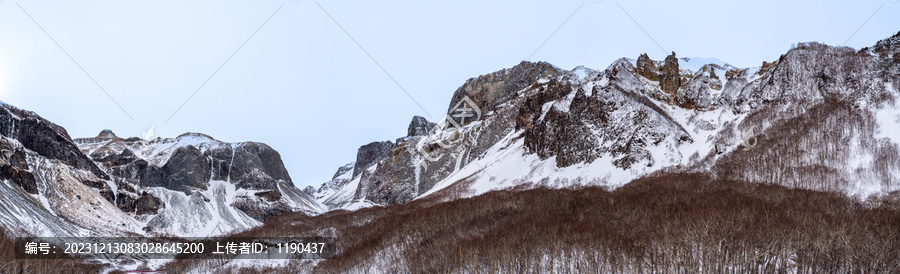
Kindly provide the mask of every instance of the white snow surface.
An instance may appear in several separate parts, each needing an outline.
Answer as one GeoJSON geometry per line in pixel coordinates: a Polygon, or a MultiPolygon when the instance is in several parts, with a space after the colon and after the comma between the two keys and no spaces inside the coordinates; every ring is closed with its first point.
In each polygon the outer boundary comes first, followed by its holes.
{"type": "Polygon", "coordinates": [[[156,226],[155,231],[165,234],[187,237],[202,237],[222,235],[254,227],[262,224],[231,206],[237,196],[243,196],[252,195],[252,192],[244,189],[236,189],[233,184],[223,181],[211,181],[208,190],[195,192],[191,195],[158,187],[150,188],[151,193],[165,201],[168,206],[147,222],[147,226],[156,226]]]}
{"type": "Polygon", "coordinates": [[[199,133],[186,133],[174,138],[164,138],[158,137],[150,141],[141,140],[130,142],[122,140],[104,140],[97,142],[87,138],[81,139],[76,139],[75,142],[82,151],[87,155],[92,155],[98,152],[106,153],[106,155],[119,154],[126,148],[132,151],[135,155],[153,165],[160,166],[165,164],[178,147],[194,146],[204,152],[211,148],[228,145],[238,145],[241,143],[227,143],[219,141],[207,135],[199,133]]]}
{"type": "MultiPolygon", "coordinates": [[[[705,65],[710,64],[714,64],[724,68],[733,67],[729,64],[716,58],[708,57],[684,57],[679,59],[678,57],[679,69],[684,71],[685,70],[694,73],[698,71],[705,65]]],[[[723,73],[719,74],[724,76],[724,71],[722,71],[723,73]]],[[[720,71],[716,71],[717,75],[720,71]]]]}
{"type": "MultiPolygon", "coordinates": [[[[332,205],[332,209],[344,208],[346,206],[350,206],[355,202],[354,197],[361,181],[362,173],[360,173],[350,181],[336,189],[331,190],[319,199],[318,198],[319,203],[327,205],[332,205]]],[[[377,168],[379,164],[375,164],[366,169],[369,172],[374,172],[377,168]]],[[[348,177],[352,175],[352,170],[341,175],[348,177]]],[[[360,206],[352,206],[358,208],[360,206]]]]}

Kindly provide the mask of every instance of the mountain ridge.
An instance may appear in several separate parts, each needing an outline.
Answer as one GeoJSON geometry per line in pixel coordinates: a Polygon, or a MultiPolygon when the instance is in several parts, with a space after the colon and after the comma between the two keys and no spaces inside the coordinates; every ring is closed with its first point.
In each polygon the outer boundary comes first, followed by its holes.
{"type": "MultiPolygon", "coordinates": [[[[849,157],[877,157],[876,162],[833,163],[855,166],[856,170],[834,171],[827,173],[841,178],[825,189],[865,195],[889,192],[900,188],[899,175],[878,172],[871,164],[887,168],[898,167],[896,139],[876,133],[890,128],[894,123],[881,117],[895,113],[894,103],[900,80],[900,36],[900,32],[869,48],[855,49],[812,42],[798,44],[771,62],[765,61],[758,67],[738,68],[714,58],[677,58],[674,52],[661,61],[650,60],[644,53],[636,59],[620,58],[600,72],[581,66],[566,71],[546,62],[522,62],[513,67],[469,79],[451,95],[446,122],[437,120],[439,129],[434,136],[407,136],[399,139],[390,155],[345,181],[358,183],[356,194],[339,201],[329,200],[333,210],[351,204],[351,200],[389,206],[432,194],[461,180],[489,172],[491,163],[482,163],[484,158],[507,159],[537,156],[519,172],[530,174],[517,179],[492,180],[499,175],[482,175],[482,188],[501,189],[521,184],[523,180],[545,185],[571,186],[571,183],[553,183],[546,180],[584,181],[607,186],[617,186],[640,176],[671,169],[684,169],[708,172],[732,178],[721,166],[735,163],[730,159],[754,149],[761,154],[775,153],[788,142],[823,142],[814,135],[833,131],[834,124],[815,124],[805,133],[797,132],[791,137],[779,136],[784,132],[794,132],[783,128],[786,121],[805,121],[816,118],[807,113],[842,113],[857,120],[862,128],[841,133],[842,138],[856,141],[841,152],[849,157]],[[455,120],[453,110],[468,98],[484,115],[481,119],[455,120]],[[416,161],[423,147],[427,153],[453,156],[431,161],[416,161]],[[575,172],[581,175],[557,177],[554,173],[565,173],[571,167],[600,170],[575,172]],[[460,136],[470,141],[447,148],[445,144],[460,136]],[[777,147],[756,148],[769,144],[777,147]]],[[[748,172],[740,179],[764,183],[773,181],[761,177],[766,171],[814,180],[827,180],[820,176],[770,166],[764,171],[748,172]]],[[[820,152],[790,153],[800,158],[780,162],[797,170],[814,170],[816,163],[799,159],[805,157],[822,157],[820,152]]],[[[476,195],[484,190],[473,190],[469,195],[476,195]]],[[[506,170],[504,176],[518,171],[506,170]]]]}
{"type": "Polygon", "coordinates": [[[0,148],[0,174],[3,178],[2,195],[13,198],[0,201],[0,222],[17,235],[39,236],[134,235],[203,236],[219,235],[256,226],[268,219],[286,212],[298,211],[317,215],[325,208],[294,186],[276,151],[267,145],[255,142],[225,143],[201,133],[186,133],[174,138],[157,138],[153,140],[143,140],[137,137],[121,138],[110,130],[103,130],[95,137],[73,139],[59,126],[35,114],[4,103],[0,105],[0,148]]]}

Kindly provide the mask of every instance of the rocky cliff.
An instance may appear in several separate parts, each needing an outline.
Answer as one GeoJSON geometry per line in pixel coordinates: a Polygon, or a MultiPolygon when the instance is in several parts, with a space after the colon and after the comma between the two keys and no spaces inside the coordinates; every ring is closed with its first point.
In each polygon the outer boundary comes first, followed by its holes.
{"type": "MultiPolygon", "coordinates": [[[[198,196],[204,205],[220,203],[226,207],[210,214],[208,220],[213,221],[221,217],[235,220],[239,227],[250,227],[254,224],[285,212],[298,211],[314,214],[319,212],[320,206],[310,197],[295,188],[281,160],[279,153],[265,144],[253,142],[227,143],[219,141],[207,135],[198,133],[187,133],[174,138],[159,138],[149,141],[136,138],[119,138],[110,131],[105,131],[93,138],[83,138],[75,140],[84,153],[90,156],[113,176],[117,189],[114,201],[123,211],[145,216],[153,226],[145,229],[152,232],[153,228],[169,231],[168,222],[178,219],[183,209],[165,210],[173,203],[178,205],[181,199],[198,196]],[[285,195],[286,191],[299,195],[285,195]]],[[[222,230],[235,229],[223,226],[222,230]]]]}
{"type": "Polygon", "coordinates": [[[674,52],[661,61],[651,60],[645,53],[634,59],[620,59],[601,72],[581,67],[568,71],[543,62],[524,62],[511,68],[467,80],[451,97],[448,116],[451,120],[458,107],[470,103],[484,115],[471,120],[436,121],[440,130],[426,135],[411,123],[409,136],[399,139],[393,151],[364,170],[359,164],[345,186],[355,194],[332,206],[363,200],[382,205],[403,203],[424,195],[463,196],[479,194],[490,189],[598,184],[615,187],[642,175],[664,170],[690,170],[754,182],[786,184],[789,180],[793,186],[865,195],[900,189],[900,177],[889,171],[900,168],[898,142],[890,134],[899,122],[894,102],[900,81],[898,34],[862,50],[803,42],[772,62],[763,62],[761,67],[738,68],[712,58],[677,58],[674,52]],[[835,142],[843,144],[838,147],[822,145],[835,142]],[[822,158],[828,165],[841,168],[823,168],[822,158]]]}
{"type": "Polygon", "coordinates": [[[294,187],[277,151],[264,144],[255,142],[225,143],[199,133],[189,133],[173,138],[159,138],[152,140],[119,137],[109,130],[105,130],[93,138],[71,139],[63,128],[33,113],[0,103],[0,177],[3,181],[0,192],[6,199],[0,199],[0,222],[17,234],[42,236],[119,235],[149,234],[154,235],[199,236],[215,235],[252,227],[274,216],[287,212],[298,211],[314,215],[326,209],[309,196],[294,187]]]}

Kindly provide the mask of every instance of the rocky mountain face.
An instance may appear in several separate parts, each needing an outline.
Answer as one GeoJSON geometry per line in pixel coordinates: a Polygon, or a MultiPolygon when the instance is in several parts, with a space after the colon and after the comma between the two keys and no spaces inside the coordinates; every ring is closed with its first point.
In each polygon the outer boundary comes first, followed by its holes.
{"type": "Polygon", "coordinates": [[[332,208],[356,207],[360,200],[381,205],[401,204],[422,196],[466,197],[497,189],[539,186],[562,187],[588,184],[615,187],[646,174],[667,170],[689,170],[726,178],[866,196],[900,190],[900,151],[896,128],[900,128],[900,108],[894,106],[900,80],[900,33],[862,50],[803,42],[772,62],[764,61],[760,67],[738,68],[711,58],[677,58],[674,52],[659,62],[644,54],[635,59],[620,59],[601,72],[581,67],[566,71],[544,62],[523,62],[512,68],[470,79],[452,95],[447,117],[438,121],[434,133],[424,129],[422,117],[412,119],[408,136],[398,139],[390,152],[366,158],[362,165],[359,156],[352,176],[345,176],[342,195],[324,197],[332,208]],[[480,109],[480,116],[458,115],[462,105],[464,110],[480,109]]]}
{"type": "Polygon", "coordinates": [[[430,122],[425,118],[420,116],[414,116],[408,127],[408,132],[407,137],[418,136],[424,136],[428,134],[436,125],[436,123],[430,122]]]}
{"type": "Polygon", "coordinates": [[[79,152],[77,147],[73,143],[65,129],[43,118],[32,112],[23,110],[4,104],[0,113],[0,134],[8,138],[17,140],[26,148],[33,151],[46,158],[58,160],[67,165],[80,169],[89,171],[101,179],[109,179],[89,158],[79,152]]]}
{"type": "Polygon", "coordinates": [[[533,63],[524,61],[517,66],[467,80],[466,83],[456,90],[451,98],[448,112],[452,111],[454,107],[465,97],[469,97],[481,110],[490,111],[496,109],[499,105],[509,101],[515,96],[517,91],[532,85],[540,79],[546,78],[559,75],[564,71],[546,62],[541,62],[533,63]]]}
{"type": "Polygon", "coordinates": [[[120,138],[107,129],[94,138],[71,139],[63,128],[32,113],[2,103],[0,110],[0,176],[3,182],[0,191],[5,198],[0,200],[0,223],[22,235],[66,236],[99,235],[103,236],[144,234],[157,235],[198,236],[215,235],[252,227],[276,215],[298,211],[314,215],[326,209],[309,196],[294,187],[277,151],[264,144],[255,142],[225,143],[202,134],[190,133],[174,138],[159,138],[149,141],[136,138],[120,138]]]}
{"type": "Polygon", "coordinates": [[[385,158],[396,148],[396,144],[390,141],[385,141],[381,142],[373,142],[359,148],[358,151],[356,160],[352,175],[356,176],[373,164],[385,158]]]}
{"type": "MultiPolygon", "coordinates": [[[[277,151],[264,144],[255,142],[225,143],[200,133],[187,133],[174,138],[159,138],[149,141],[133,138],[119,138],[109,131],[105,131],[93,138],[81,138],[74,141],[86,153],[112,175],[117,191],[112,201],[122,210],[148,220],[146,231],[172,231],[171,222],[191,212],[206,211],[207,223],[223,219],[231,224],[221,224],[221,230],[230,230],[249,227],[285,212],[298,211],[314,214],[320,211],[320,205],[307,195],[294,187],[277,151]],[[205,207],[196,207],[184,201],[197,201],[205,207]]],[[[174,228],[174,232],[185,232],[193,227],[174,228]]]]}
{"type": "Polygon", "coordinates": [[[109,184],[111,177],[80,151],[63,128],[35,114],[4,103],[0,103],[0,184],[0,217],[0,224],[20,235],[70,236],[91,233],[122,235],[140,230],[138,223],[117,208],[111,200],[115,192],[109,184]]]}
{"type": "Polygon", "coordinates": [[[26,192],[30,194],[38,194],[37,186],[34,175],[30,171],[24,150],[17,147],[7,139],[0,140],[0,179],[8,180],[22,188],[26,192]]]}
{"type": "Polygon", "coordinates": [[[303,191],[317,199],[326,196],[328,192],[338,189],[342,187],[352,178],[352,174],[355,166],[355,162],[351,162],[342,166],[336,171],[331,180],[323,184],[318,188],[311,186],[309,186],[303,191]]]}

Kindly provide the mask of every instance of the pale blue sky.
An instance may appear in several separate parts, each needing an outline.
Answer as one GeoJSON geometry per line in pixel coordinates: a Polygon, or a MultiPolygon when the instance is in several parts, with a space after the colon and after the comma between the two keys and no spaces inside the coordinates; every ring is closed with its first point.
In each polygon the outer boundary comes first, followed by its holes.
{"type": "Polygon", "coordinates": [[[106,127],[123,136],[138,136],[153,124],[157,136],[173,137],[185,132],[203,132],[224,141],[262,141],[279,150],[296,186],[317,185],[329,179],[338,166],[354,160],[357,147],[375,140],[391,140],[404,135],[412,115],[441,117],[452,94],[467,78],[513,66],[533,54],[532,61],[544,60],[566,69],[581,65],[601,70],[620,57],[634,58],[645,52],[655,59],[664,58],[665,51],[675,51],[679,57],[715,57],[740,67],[755,66],[776,59],[796,42],[815,41],[861,48],[900,31],[900,2],[887,0],[853,1],[668,1],[306,1],[3,1],[0,5],[0,100],[35,112],[65,127],[73,137],[93,136],[106,127]],[[18,6],[26,10],[134,119],[128,117],[18,6]],[[168,121],[169,116],[233,53],[233,57],[168,121]],[[420,108],[367,56],[366,51],[425,109],[420,108]],[[365,53],[328,16],[323,8],[365,49],[365,53]],[[639,23],[652,39],[627,16],[623,9],[639,23]]]}

